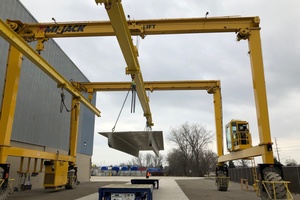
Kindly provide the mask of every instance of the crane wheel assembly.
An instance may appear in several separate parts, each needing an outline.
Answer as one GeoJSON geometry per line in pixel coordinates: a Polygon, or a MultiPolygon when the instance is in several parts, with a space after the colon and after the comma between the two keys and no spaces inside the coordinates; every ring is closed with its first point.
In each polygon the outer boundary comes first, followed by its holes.
{"type": "Polygon", "coordinates": [[[221,191],[227,191],[229,184],[229,179],[228,168],[226,164],[219,166],[217,166],[216,171],[216,183],[215,183],[217,187],[218,190],[221,191]]]}
{"type": "Polygon", "coordinates": [[[261,180],[259,182],[259,196],[260,196],[262,200],[277,199],[293,199],[291,194],[288,188],[288,183],[290,183],[289,181],[285,181],[283,180],[283,176],[282,165],[280,164],[259,164],[259,176],[261,180]]]}
{"type": "Polygon", "coordinates": [[[9,178],[9,174],[10,164],[0,164],[0,178],[1,176],[0,183],[0,198],[1,200],[5,200],[9,198],[8,197],[13,191],[11,181],[9,178]]]}
{"type": "Polygon", "coordinates": [[[285,186],[282,182],[283,181],[280,175],[274,172],[266,172],[264,176],[265,177],[264,180],[265,180],[264,182],[267,189],[266,191],[267,191],[268,196],[270,196],[273,200],[276,196],[276,199],[286,199],[287,195],[287,190],[285,186]],[[275,183],[270,183],[273,182],[275,183]],[[275,196],[274,194],[275,192],[275,196]]]}
{"type": "Polygon", "coordinates": [[[68,171],[68,175],[67,179],[68,179],[66,186],[65,184],[65,189],[74,189],[79,182],[77,180],[77,168],[73,168],[68,171]]]}

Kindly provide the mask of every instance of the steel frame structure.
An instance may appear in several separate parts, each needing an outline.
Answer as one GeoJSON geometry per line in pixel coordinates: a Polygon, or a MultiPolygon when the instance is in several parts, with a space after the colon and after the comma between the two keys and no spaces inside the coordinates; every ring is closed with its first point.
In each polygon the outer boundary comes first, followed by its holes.
{"type": "MultiPolygon", "coordinates": [[[[96,3],[104,4],[108,15],[111,21],[98,22],[49,23],[24,24],[18,21],[8,21],[9,27],[2,21],[0,21],[0,36],[11,44],[8,59],[8,66],[6,74],[6,81],[1,109],[0,128],[1,132],[0,137],[0,163],[5,163],[8,155],[47,159],[59,159],[75,162],[77,133],[76,126],[76,117],[72,119],[71,138],[70,142],[72,150],[71,156],[55,155],[57,154],[17,148],[10,146],[10,139],[14,115],[21,64],[22,55],[24,55],[49,76],[58,83],[58,87],[62,87],[72,94],[73,97],[72,104],[79,104],[80,101],[99,117],[101,112],[96,108],[70,83],[66,80],[36,52],[25,42],[37,41],[37,51],[43,50],[43,43],[50,38],[63,37],[113,36],[117,37],[120,46],[127,65],[126,74],[131,74],[137,86],[138,97],[143,108],[145,117],[149,126],[153,125],[149,102],[148,98],[145,92],[148,89],[153,90],[144,83],[137,57],[138,53],[132,42],[131,35],[140,35],[143,39],[147,35],[201,33],[232,32],[236,33],[238,40],[248,40],[249,51],[256,108],[258,129],[260,142],[258,146],[236,152],[224,156],[223,149],[222,116],[218,118],[221,124],[216,124],[216,128],[218,149],[219,162],[222,163],[229,160],[233,160],[261,155],[264,163],[273,163],[273,151],[270,145],[272,145],[269,121],[263,62],[260,36],[259,17],[223,17],[176,19],[146,20],[126,20],[122,5],[120,0],[96,0],[96,3]]],[[[79,112],[79,108],[75,112],[79,112]]],[[[216,106],[221,107],[221,104],[216,106]]]]}
{"type": "MultiPolygon", "coordinates": [[[[219,80],[210,80],[204,81],[202,80],[198,81],[186,80],[184,81],[145,81],[144,86],[145,90],[153,92],[155,91],[186,90],[206,90],[209,94],[213,94],[213,101],[214,105],[216,134],[217,138],[222,138],[223,131],[222,128],[223,127],[222,120],[222,106],[221,89],[221,85],[219,80]]],[[[91,94],[96,92],[117,91],[128,91],[131,87],[132,82],[93,82],[89,83],[81,82],[74,82],[73,85],[80,91],[84,92],[88,92],[91,94]]],[[[217,151],[218,155],[223,155],[223,140],[217,140],[217,151]]],[[[157,147],[153,152],[158,152],[157,147]]]]}
{"type": "MultiPolygon", "coordinates": [[[[260,139],[260,143],[258,147],[254,147],[225,155],[218,150],[218,162],[221,164],[226,161],[239,159],[257,156],[258,154],[262,156],[263,163],[267,163],[271,164],[274,163],[273,152],[272,148],[271,136],[269,122],[267,99],[265,83],[263,62],[260,36],[259,17],[253,17],[251,18],[245,18],[248,20],[248,24],[239,24],[242,18],[219,18],[219,20],[223,20],[227,22],[223,24],[214,22],[211,23],[204,17],[202,23],[196,25],[202,25],[201,33],[222,32],[233,32],[237,33],[237,40],[248,40],[249,52],[251,63],[252,77],[256,108],[258,128],[260,139]],[[234,28],[232,28],[236,25],[240,26],[234,28]]],[[[124,50],[133,45],[127,21],[124,12],[121,0],[95,0],[97,4],[103,4],[106,10],[124,56],[125,60],[129,60],[134,54],[128,55],[124,50]]],[[[181,31],[173,31],[179,27],[186,30],[189,28],[189,33],[195,32],[193,28],[178,23],[173,26],[173,30],[165,32],[167,34],[174,33],[178,33],[181,31]]],[[[217,141],[218,149],[223,148],[223,135],[217,135],[216,137],[217,141]]],[[[159,26],[152,24],[152,26],[145,26],[151,29],[158,29],[159,26]]],[[[165,27],[170,29],[170,25],[165,27]]],[[[164,34],[164,32],[160,32],[160,34],[164,34]]],[[[211,19],[216,21],[216,18],[211,19]]]]}

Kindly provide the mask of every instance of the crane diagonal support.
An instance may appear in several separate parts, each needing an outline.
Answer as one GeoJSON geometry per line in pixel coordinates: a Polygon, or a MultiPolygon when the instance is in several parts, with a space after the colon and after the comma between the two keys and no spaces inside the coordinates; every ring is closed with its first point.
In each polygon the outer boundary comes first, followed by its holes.
{"type": "MultiPolygon", "coordinates": [[[[130,72],[135,77],[134,80],[136,85],[136,89],[138,97],[144,112],[144,116],[146,117],[147,121],[147,126],[153,126],[152,117],[149,104],[149,100],[146,94],[144,83],[142,75],[137,57],[137,54],[134,47],[124,12],[121,1],[117,0],[111,1],[104,1],[106,9],[112,25],[118,41],[128,68],[126,70],[130,72]]],[[[98,3],[103,3],[103,1],[98,1],[98,3]]]]}
{"type": "Polygon", "coordinates": [[[38,67],[57,83],[62,86],[69,92],[74,96],[78,97],[82,103],[94,113],[98,116],[100,116],[100,111],[93,105],[68,81],[60,74],[48,63],[36,52],[16,33],[4,22],[0,19],[0,36],[3,38],[13,46],[20,52],[24,55],[33,63],[38,67]]]}

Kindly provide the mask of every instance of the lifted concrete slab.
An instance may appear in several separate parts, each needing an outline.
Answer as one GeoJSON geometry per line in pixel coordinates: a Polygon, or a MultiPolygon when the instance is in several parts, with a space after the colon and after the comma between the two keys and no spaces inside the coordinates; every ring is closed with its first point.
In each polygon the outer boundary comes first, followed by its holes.
{"type": "Polygon", "coordinates": [[[153,150],[156,155],[158,156],[160,150],[164,150],[163,135],[162,131],[130,131],[128,132],[99,132],[99,134],[104,136],[108,138],[108,146],[110,147],[129,154],[138,157],[139,153],[139,151],[142,151],[153,150]]]}

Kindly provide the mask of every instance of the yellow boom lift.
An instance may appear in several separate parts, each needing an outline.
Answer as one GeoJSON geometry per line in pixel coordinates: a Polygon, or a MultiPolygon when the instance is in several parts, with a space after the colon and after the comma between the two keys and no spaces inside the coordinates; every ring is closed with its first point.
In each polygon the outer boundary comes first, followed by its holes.
{"type": "Polygon", "coordinates": [[[131,36],[137,35],[143,38],[148,35],[172,34],[209,33],[234,32],[238,40],[248,40],[255,100],[260,143],[253,148],[248,123],[244,121],[231,121],[226,127],[226,138],[227,148],[230,153],[225,155],[223,151],[223,137],[221,95],[219,91],[219,81],[213,81],[214,86],[208,88],[208,81],[203,89],[214,94],[214,99],[216,130],[218,164],[216,170],[216,184],[219,190],[227,191],[228,185],[228,171],[226,162],[231,160],[244,159],[261,156],[263,162],[260,166],[260,189],[263,199],[283,197],[287,197],[287,188],[283,187],[281,166],[274,164],[266,92],[260,36],[259,17],[215,17],[176,19],[126,20],[122,5],[121,0],[96,0],[96,4],[103,4],[111,21],[101,21],[54,23],[26,23],[16,20],[7,20],[7,24],[0,22],[0,35],[11,44],[8,62],[8,69],[6,75],[6,80],[1,111],[0,127],[1,132],[0,143],[0,165],[4,171],[2,180],[4,185],[8,185],[9,164],[6,163],[7,156],[18,156],[46,161],[45,178],[45,187],[53,187],[66,186],[71,189],[74,184],[74,180],[69,178],[75,175],[66,175],[68,170],[73,168],[75,164],[77,133],[79,106],[71,113],[70,155],[59,155],[51,153],[18,148],[10,146],[10,139],[18,88],[22,54],[26,57],[58,83],[59,87],[64,88],[73,95],[72,105],[82,103],[100,117],[100,112],[90,102],[93,93],[102,90],[117,91],[130,88],[130,83],[71,83],[66,80],[38,54],[44,49],[44,42],[50,38],[69,37],[110,36],[116,36],[120,46],[127,65],[125,74],[130,74],[132,79],[136,84],[137,93],[146,118],[147,127],[153,126],[152,116],[149,105],[149,100],[145,92],[147,90],[168,90],[176,88],[189,89],[198,84],[204,84],[200,82],[144,82],[137,58],[138,54],[137,49],[132,42],[131,36]],[[32,42],[37,41],[36,49],[37,53],[25,42],[32,42]],[[90,96],[87,100],[79,91],[89,92],[90,96]],[[239,125],[246,126],[245,130],[238,130],[239,125]],[[54,168],[60,168],[54,172],[47,169],[54,168]]]}

